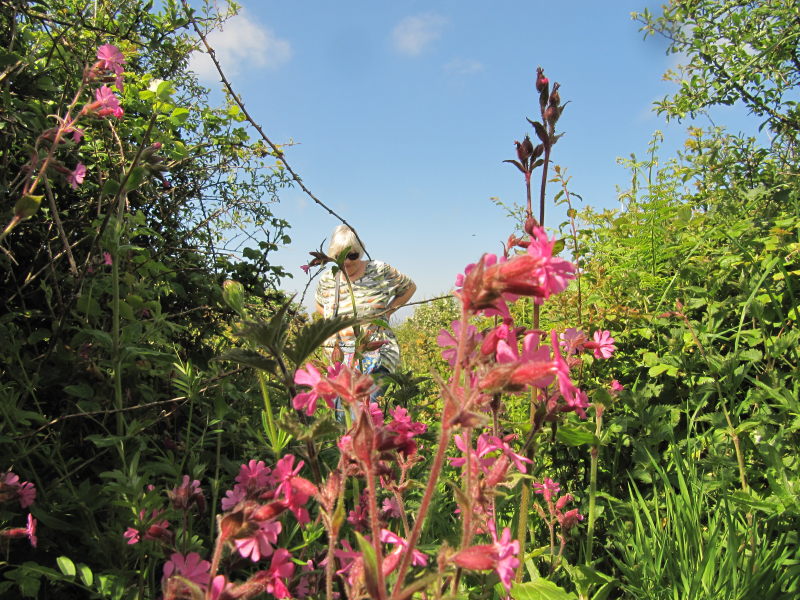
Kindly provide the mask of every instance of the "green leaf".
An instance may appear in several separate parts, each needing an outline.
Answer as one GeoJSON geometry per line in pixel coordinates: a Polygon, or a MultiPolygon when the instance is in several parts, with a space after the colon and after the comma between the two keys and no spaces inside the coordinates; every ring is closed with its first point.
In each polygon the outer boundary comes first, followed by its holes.
{"type": "Polygon", "coordinates": [[[327,319],[322,319],[308,324],[298,333],[292,346],[286,349],[286,354],[296,365],[300,365],[319,347],[329,338],[345,328],[354,326],[365,321],[351,316],[338,316],[327,319]]]}
{"type": "Polygon", "coordinates": [[[60,571],[65,575],[69,577],[74,577],[76,574],[76,569],[75,565],[71,559],[65,556],[61,556],[56,559],[57,565],[60,571]]]}
{"type": "Polygon", "coordinates": [[[79,564],[77,567],[80,578],[84,585],[91,586],[94,580],[93,574],[91,570],[87,565],[83,564],[79,564]]]}
{"type": "Polygon", "coordinates": [[[226,280],[223,284],[222,289],[223,301],[240,316],[244,316],[244,287],[240,282],[233,280],[226,280]]]}
{"type": "Polygon", "coordinates": [[[169,119],[172,124],[176,126],[182,125],[188,118],[190,114],[189,110],[183,107],[176,107],[172,112],[169,119]]]}
{"type": "Polygon", "coordinates": [[[138,188],[144,182],[147,171],[145,167],[137,166],[132,169],[125,183],[125,192],[129,192],[138,188]]]}
{"type": "Polygon", "coordinates": [[[574,428],[566,426],[563,426],[558,428],[556,436],[559,441],[570,446],[590,445],[599,443],[599,441],[593,433],[585,429],[579,428],[574,428]]]}
{"type": "Polygon", "coordinates": [[[120,188],[120,183],[113,179],[109,179],[105,181],[100,195],[107,196],[116,196],[120,188]]]}
{"type": "Polygon", "coordinates": [[[81,384],[70,385],[63,388],[66,393],[72,396],[85,399],[91,399],[94,395],[94,391],[92,387],[85,383],[79,383],[81,384]]]}
{"type": "Polygon", "coordinates": [[[31,218],[39,209],[43,196],[39,195],[24,194],[15,204],[14,211],[15,216],[21,221],[31,218]]]}
{"type": "Polygon", "coordinates": [[[515,600],[576,600],[576,596],[546,579],[537,579],[536,581],[513,585],[511,591],[511,597],[515,600]]]}
{"type": "Polygon", "coordinates": [[[273,373],[277,370],[277,362],[261,354],[256,351],[243,348],[232,348],[212,360],[221,361],[225,360],[234,362],[257,369],[273,373]]]}
{"type": "Polygon", "coordinates": [[[367,590],[373,598],[378,597],[378,566],[376,553],[372,545],[358,532],[354,532],[358,543],[359,548],[362,554],[365,580],[367,590]]]}

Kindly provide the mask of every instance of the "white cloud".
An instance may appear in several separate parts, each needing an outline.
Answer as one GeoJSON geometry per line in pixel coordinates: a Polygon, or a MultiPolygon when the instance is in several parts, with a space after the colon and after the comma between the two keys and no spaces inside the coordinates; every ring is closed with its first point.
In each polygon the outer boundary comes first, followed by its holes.
{"type": "MultiPolygon", "coordinates": [[[[213,48],[225,74],[230,77],[249,70],[265,68],[276,69],[287,63],[292,58],[292,48],[289,42],[278,37],[269,29],[260,25],[243,11],[224,23],[223,27],[210,33],[207,37],[209,44],[213,48]]],[[[218,74],[209,56],[204,52],[194,52],[190,58],[189,67],[203,80],[218,80],[218,74]]]]}
{"type": "Polygon", "coordinates": [[[444,69],[449,73],[460,75],[469,75],[484,71],[484,65],[479,61],[468,59],[454,59],[444,65],[444,69]]]}
{"type": "Polygon", "coordinates": [[[395,50],[402,54],[410,56],[420,56],[430,44],[440,38],[443,28],[447,21],[443,16],[430,13],[406,17],[397,24],[392,32],[392,43],[395,50]]]}

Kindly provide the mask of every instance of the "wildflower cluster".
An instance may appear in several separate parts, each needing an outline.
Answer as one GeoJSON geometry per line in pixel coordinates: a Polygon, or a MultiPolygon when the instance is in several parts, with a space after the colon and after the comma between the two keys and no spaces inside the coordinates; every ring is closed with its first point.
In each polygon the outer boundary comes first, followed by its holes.
{"type": "MultiPolygon", "coordinates": [[[[10,471],[0,475],[0,503],[18,503],[20,508],[27,509],[34,503],[36,496],[36,488],[33,483],[26,481],[21,481],[18,475],[10,471]]],[[[5,539],[26,538],[35,549],[38,542],[36,534],[37,521],[29,512],[25,527],[13,527],[0,529],[0,537],[5,539]]]]}

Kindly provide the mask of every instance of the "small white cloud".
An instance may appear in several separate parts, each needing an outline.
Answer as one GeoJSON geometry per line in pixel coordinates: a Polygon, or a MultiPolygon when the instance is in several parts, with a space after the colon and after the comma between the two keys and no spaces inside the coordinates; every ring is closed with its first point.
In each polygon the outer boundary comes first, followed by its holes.
{"type": "Polygon", "coordinates": [[[460,75],[469,75],[481,72],[484,70],[484,65],[479,61],[468,59],[454,59],[444,65],[444,69],[449,73],[460,75]]]}
{"type": "MultiPolygon", "coordinates": [[[[270,30],[251,19],[245,12],[241,12],[224,23],[222,28],[211,32],[207,37],[208,41],[227,76],[232,77],[244,71],[263,68],[276,69],[287,63],[292,58],[292,48],[289,42],[278,37],[270,30]]],[[[209,56],[204,52],[194,52],[190,58],[189,67],[203,80],[217,80],[218,74],[209,56]]]]}
{"type": "Polygon", "coordinates": [[[447,21],[444,17],[431,13],[407,17],[397,24],[392,32],[392,41],[394,49],[399,53],[410,56],[420,56],[429,45],[441,37],[442,30],[447,21]]]}

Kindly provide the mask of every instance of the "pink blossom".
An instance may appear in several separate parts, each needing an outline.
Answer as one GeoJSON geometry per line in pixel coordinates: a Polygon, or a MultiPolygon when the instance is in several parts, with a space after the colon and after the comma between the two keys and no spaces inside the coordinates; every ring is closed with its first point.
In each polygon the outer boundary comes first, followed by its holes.
{"type": "Polygon", "coordinates": [[[621,392],[625,390],[625,388],[618,380],[614,379],[611,383],[610,388],[611,394],[616,396],[621,392]]]}
{"type": "Polygon", "coordinates": [[[399,518],[401,515],[401,508],[396,498],[392,497],[383,500],[382,506],[382,510],[386,518],[399,518]]]}
{"type": "Polygon", "coordinates": [[[29,539],[30,543],[32,547],[36,548],[38,543],[38,539],[36,535],[36,531],[37,523],[36,519],[29,512],[27,519],[26,535],[29,539]]]}
{"type": "MultiPolygon", "coordinates": [[[[451,323],[452,333],[446,329],[441,329],[436,339],[438,345],[442,348],[442,356],[452,368],[454,366],[457,354],[458,341],[460,337],[461,329],[461,322],[457,320],[451,323]]],[[[468,325],[466,334],[467,336],[467,348],[465,354],[469,355],[480,340],[480,336],[475,325],[468,325]]]]}
{"type": "Polygon", "coordinates": [[[253,459],[246,464],[242,464],[238,475],[236,476],[235,481],[245,487],[247,490],[254,491],[267,486],[269,482],[270,470],[263,461],[257,461],[253,459]]]}
{"type": "Polygon", "coordinates": [[[311,593],[311,575],[308,573],[314,570],[314,564],[312,560],[308,560],[302,567],[303,574],[301,575],[298,583],[294,589],[294,596],[300,599],[308,597],[311,593]]]}
{"type": "Polygon", "coordinates": [[[406,408],[396,407],[389,411],[394,420],[385,428],[395,434],[394,444],[401,448],[405,455],[413,454],[416,449],[416,443],[411,441],[414,437],[422,434],[427,431],[427,425],[419,422],[413,422],[406,408]]]}
{"type": "Polygon", "coordinates": [[[306,490],[307,486],[298,484],[307,483],[307,481],[297,475],[305,463],[301,459],[295,468],[294,463],[295,457],[291,455],[284,455],[276,464],[272,476],[273,482],[277,484],[276,496],[283,495],[282,501],[285,506],[290,509],[299,523],[304,524],[310,522],[309,512],[303,507],[311,497],[306,490]]]}
{"type": "Polygon", "coordinates": [[[307,264],[300,266],[301,270],[303,270],[307,275],[309,272],[310,268],[311,267],[307,264]]]}
{"type": "Polygon", "coordinates": [[[560,335],[562,348],[564,348],[565,354],[569,356],[574,354],[578,351],[582,349],[587,339],[586,334],[581,330],[574,328],[568,328],[560,335]]]}
{"type": "Polygon", "coordinates": [[[97,49],[97,58],[100,63],[99,67],[116,73],[121,73],[125,58],[118,48],[110,44],[104,44],[97,49]]]}
{"type": "Polygon", "coordinates": [[[293,575],[295,570],[295,566],[291,559],[291,555],[288,550],[279,547],[274,553],[272,557],[270,567],[265,576],[266,582],[266,592],[278,598],[292,598],[285,581],[293,575]]]}
{"type": "Polygon", "coordinates": [[[594,347],[594,357],[606,359],[610,358],[616,349],[614,342],[615,341],[608,330],[598,330],[593,333],[594,347]]]}
{"type": "Polygon", "coordinates": [[[552,500],[553,496],[560,491],[560,484],[546,477],[542,483],[538,483],[534,482],[535,493],[543,495],[545,501],[549,504],[552,500]]]}
{"type": "Polygon", "coordinates": [[[510,591],[511,585],[511,581],[514,575],[515,569],[519,566],[520,562],[516,557],[520,551],[520,547],[519,540],[512,540],[511,532],[509,528],[504,528],[500,539],[497,538],[493,521],[490,526],[497,561],[495,566],[495,570],[507,591],[510,591]]]}
{"type": "Polygon", "coordinates": [[[132,545],[137,543],[141,540],[139,530],[129,526],[123,534],[123,537],[127,539],[127,544],[132,545]]]}
{"type": "Polygon", "coordinates": [[[380,427],[384,425],[384,417],[383,412],[380,406],[377,402],[370,402],[368,408],[370,416],[372,422],[375,427],[380,427]]]}
{"type": "Polygon", "coordinates": [[[258,523],[258,527],[250,536],[233,540],[236,548],[242,557],[249,558],[254,562],[258,562],[261,558],[270,556],[273,552],[273,545],[277,542],[277,538],[282,528],[281,523],[277,521],[262,521],[258,523]]]}
{"type": "Polygon", "coordinates": [[[13,539],[27,537],[31,545],[35,548],[38,542],[36,535],[37,520],[29,512],[27,519],[27,523],[26,527],[9,528],[0,530],[0,537],[13,539]]]}
{"type": "Polygon", "coordinates": [[[103,264],[107,266],[111,266],[113,263],[113,259],[110,253],[108,252],[103,252],[103,264]]]}
{"type": "Polygon", "coordinates": [[[556,332],[552,329],[551,334],[551,339],[553,347],[553,356],[555,363],[555,369],[560,393],[566,402],[568,407],[573,410],[582,418],[586,417],[585,410],[588,406],[588,399],[585,393],[578,389],[572,382],[570,376],[570,368],[558,350],[558,344],[556,332]]]}
{"type": "Polygon", "coordinates": [[[77,189],[79,185],[83,183],[87,170],[85,165],[79,162],[75,169],[69,173],[67,177],[67,181],[72,189],[77,189]]]}
{"type": "Polygon", "coordinates": [[[538,266],[533,274],[533,282],[544,290],[542,297],[534,300],[546,299],[552,294],[559,293],[567,288],[570,280],[575,278],[575,266],[567,260],[552,255],[556,240],[549,240],[543,227],[533,227],[531,241],[527,249],[528,255],[538,260],[538,266]]]}
{"type": "MultiPolygon", "coordinates": [[[[380,540],[385,543],[393,544],[395,547],[390,553],[385,556],[382,568],[385,576],[392,572],[398,566],[400,558],[408,552],[408,542],[404,539],[389,530],[382,529],[380,533],[380,540]]],[[[426,566],[428,558],[425,554],[415,548],[412,553],[412,565],[419,566],[426,566]]]]}
{"type": "Polygon", "coordinates": [[[306,363],[305,370],[300,369],[295,372],[294,381],[296,385],[309,386],[311,389],[307,392],[303,392],[296,395],[292,401],[293,407],[297,410],[305,409],[306,414],[309,416],[313,414],[316,409],[318,399],[323,399],[330,408],[334,407],[333,401],[337,395],[336,393],[322,376],[317,368],[312,363],[306,363]]]}
{"type": "Polygon", "coordinates": [[[31,482],[25,481],[20,484],[17,492],[20,506],[22,508],[26,508],[30,506],[34,503],[36,497],[37,491],[34,484],[31,482]]]}
{"type": "Polygon", "coordinates": [[[122,117],[124,113],[118,98],[111,89],[104,85],[95,91],[95,97],[96,101],[88,108],[97,110],[97,114],[102,117],[112,115],[117,118],[122,117]]]}
{"type": "Polygon", "coordinates": [[[564,532],[568,531],[575,526],[579,522],[584,520],[584,516],[579,513],[577,509],[572,509],[563,514],[558,515],[559,524],[564,532]]]}
{"type": "Polygon", "coordinates": [[[240,502],[246,498],[247,494],[247,489],[243,486],[237,483],[232,490],[226,491],[225,497],[221,499],[221,509],[226,512],[232,510],[240,502]]]}
{"type": "Polygon", "coordinates": [[[522,473],[526,473],[525,463],[532,463],[532,460],[519,454],[515,453],[508,443],[509,440],[517,438],[514,434],[509,434],[502,439],[496,436],[488,436],[489,447],[494,451],[499,451],[506,455],[509,459],[513,461],[518,470],[522,473]]]}
{"type": "Polygon", "coordinates": [[[197,552],[191,552],[185,555],[176,552],[171,555],[169,560],[164,564],[162,581],[166,580],[173,575],[179,575],[195,583],[204,589],[208,587],[209,583],[209,578],[210,562],[203,560],[197,552]]]}
{"type": "Polygon", "coordinates": [[[188,475],[184,475],[181,484],[173,489],[166,492],[172,503],[173,507],[179,510],[188,510],[191,504],[195,503],[202,513],[205,509],[205,498],[200,487],[200,480],[191,480],[188,475]]]}

